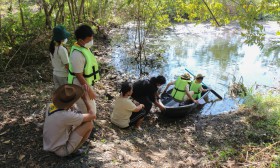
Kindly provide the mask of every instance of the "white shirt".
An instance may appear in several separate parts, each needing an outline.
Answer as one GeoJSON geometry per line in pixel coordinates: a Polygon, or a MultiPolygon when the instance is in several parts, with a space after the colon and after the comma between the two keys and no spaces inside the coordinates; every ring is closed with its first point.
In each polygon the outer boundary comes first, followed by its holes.
{"type": "Polygon", "coordinates": [[[66,64],[69,64],[68,52],[66,48],[64,46],[60,45],[61,46],[55,46],[55,49],[53,54],[50,53],[51,60],[53,68],[53,75],[55,75],[59,77],[67,77],[68,75],[68,71],[65,67],[66,64]]]}
{"type": "MultiPolygon", "coordinates": [[[[73,73],[83,73],[86,62],[86,60],[82,53],[80,51],[74,50],[76,51],[73,51],[70,57],[70,61],[72,65],[72,69],[73,73]]],[[[75,76],[74,78],[74,82],[72,83],[80,85],[78,80],[75,76]]]]}

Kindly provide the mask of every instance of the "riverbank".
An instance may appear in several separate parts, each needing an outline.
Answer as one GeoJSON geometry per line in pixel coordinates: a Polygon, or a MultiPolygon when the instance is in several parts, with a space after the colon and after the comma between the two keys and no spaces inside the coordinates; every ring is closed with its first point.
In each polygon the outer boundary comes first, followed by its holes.
{"type": "Polygon", "coordinates": [[[137,79],[118,72],[107,64],[110,60],[106,53],[106,48],[98,48],[97,58],[101,64],[102,80],[95,86],[98,97],[97,101],[98,107],[97,119],[95,123],[94,136],[85,145],[90,149],[87,155],[80,157],[74,157],[60,158],[51,153],[42,150],[42,130],[44,110],[51,99],[52,88],[51,65],[47,64],[38,66],[27,67],[21,70],[13,69],[4,74],[0,74],[1,81],[0,98],[0,139],[1,143],[0,162],[0,167],[114,167],[236,167],[263,167],[279,165],[279,139],[277,135],[278,127],[271,127],[268,135],[266,125],[257,125],[257,123],[265,123],[271,120],[264,113],[270,114],[269,108],[259,109],[255,107],[256,103],[251,104],[250,107],[244,107],[232,113],[212,116],[202,116],[196,113],[190,114],[185,118],[173,120],[164,118],[154,108],[152,114],[145,119],[143,126],[144,131],[140,132],[136,131],[132,128],[127,130],[120,129],[110,123],[109,117],[112,110],[113,102],[118,93],[120,83],[128,79],[137,79]],[[257,113],[257,110],[268,110],[261,114],[257,113]]]}

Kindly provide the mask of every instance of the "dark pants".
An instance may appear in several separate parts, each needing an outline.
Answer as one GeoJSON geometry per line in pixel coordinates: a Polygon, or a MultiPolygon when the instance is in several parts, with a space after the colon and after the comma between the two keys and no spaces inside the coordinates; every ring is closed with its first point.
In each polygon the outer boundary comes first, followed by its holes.
{"type": "Polygon", "coordinates": [[[138,120],[142,118],[146,115],[146,111],[143,109],[138,112],[133,112],[130,118],[130,121],[129,126],[134,125],[138,120]]]}
{"type": "Polygon", "coordinates": [[[135,100],[141,104],[144,104],[145,108],[144,108],[146,112],[146,116],[149,112],[150,114],[150,111],[152,107],[153,102],[148,98],[150,97],[141,97],[139,98],[134,98],[134,100],[135,100]]]}

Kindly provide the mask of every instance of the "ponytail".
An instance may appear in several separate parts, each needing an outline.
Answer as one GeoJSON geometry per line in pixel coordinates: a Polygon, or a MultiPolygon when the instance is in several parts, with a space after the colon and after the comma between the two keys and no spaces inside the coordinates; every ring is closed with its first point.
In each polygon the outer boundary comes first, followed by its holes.
{"type": "MultiPolygon", "coordinates": [[[[58,41],[52,40],[50,43],[49,50],[53,57],[55,49],[55,45],[56,45],[60,46],[62,43],[62,41],[58,41]]],[[[58,50],[57,49],[57,51],[58,51],[58,50]]]]}
{"type": "Polygon", "coordinates": [[[53,56],[55,49],[55,44],[54,40],[51,40],[49,47],[49,51],[52,55],[53,56]]]}

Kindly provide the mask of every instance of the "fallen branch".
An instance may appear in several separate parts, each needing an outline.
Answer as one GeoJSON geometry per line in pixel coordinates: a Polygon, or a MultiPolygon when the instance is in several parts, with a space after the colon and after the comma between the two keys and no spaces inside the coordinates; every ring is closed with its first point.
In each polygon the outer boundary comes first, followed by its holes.
{"type": "Polygon", "coordinates": [[[216,18],[209,7],[205,1],[206,0],[202,0],[203,2],[206,6],[212,16],[212,17],[215,21],[218,26],[219,28],[220,26],[220,25],[216,19],[216,18]]]}
{"type": "Polygon", "coordinates": [[[269,149],[278,144],[280,144],[280,141],[278,141],[264,148],[253,156],[254,157],[255,157],[260,154],[269,149]]]}

